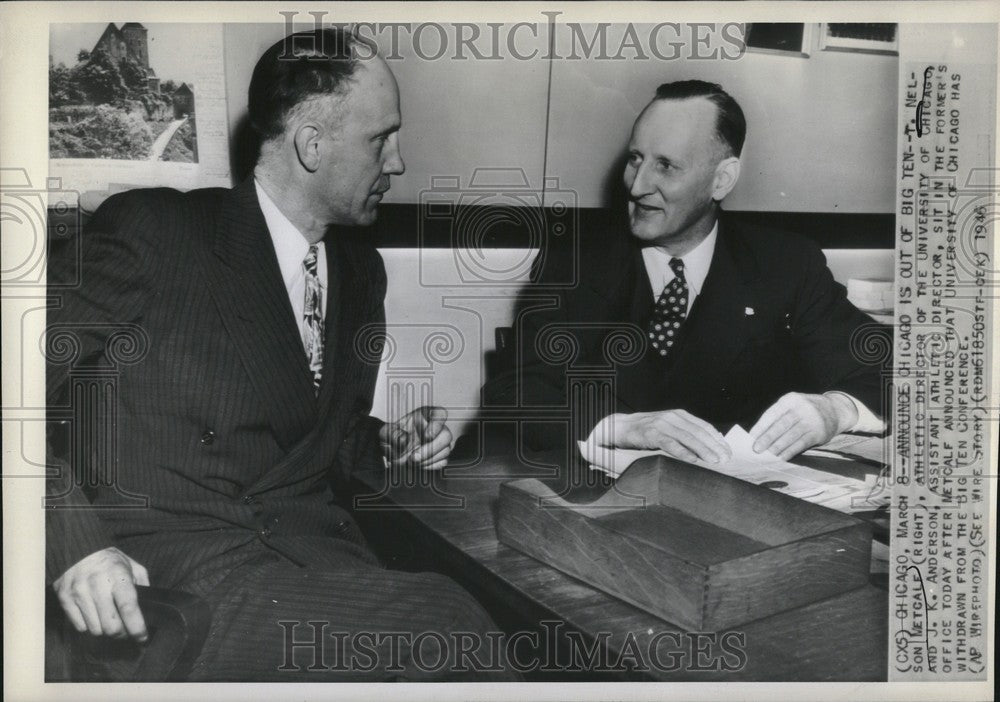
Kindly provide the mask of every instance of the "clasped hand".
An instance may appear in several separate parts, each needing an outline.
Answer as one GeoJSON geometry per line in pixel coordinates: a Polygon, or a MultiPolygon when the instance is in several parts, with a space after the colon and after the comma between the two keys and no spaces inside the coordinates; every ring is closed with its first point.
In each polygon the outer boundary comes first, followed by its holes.
{"type": "Polygon", "coordinates": [[[382,425],[379,435],[384,454],[392,465],[412,464],[427,470],[439,470],[445,466],[451,450],[452,434],[445,424],[447,413],[444,408],[423,406],[406,414],[398,421],[382,425]]]}

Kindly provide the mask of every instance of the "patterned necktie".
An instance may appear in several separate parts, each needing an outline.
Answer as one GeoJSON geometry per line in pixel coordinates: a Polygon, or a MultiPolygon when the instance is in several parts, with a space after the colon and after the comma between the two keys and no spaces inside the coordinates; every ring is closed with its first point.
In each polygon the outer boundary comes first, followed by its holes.
{"type": "Polygon", "coordinates": [[[652,347],[662,357],[666,357],[678,336],[681,325],[686,317],[687,312],[688,290],[684,273],[684,262],[678,258],[670,258],[669,265],[675,277],[665,285],[657,301],[648,329],[648,336],[652,347]]]}
{"type": "Polygon", "coordinates": [[[322,376],[324,328],[324,317],[322,289],[317,271],[318,251],[318,246],[314,244],[310,246],[308,253],[303,262],[305,273],[304,319],[305,325],[303,332],[303,341],[310,369],[313,376],[314,389],[318,393],[322,376]]]}

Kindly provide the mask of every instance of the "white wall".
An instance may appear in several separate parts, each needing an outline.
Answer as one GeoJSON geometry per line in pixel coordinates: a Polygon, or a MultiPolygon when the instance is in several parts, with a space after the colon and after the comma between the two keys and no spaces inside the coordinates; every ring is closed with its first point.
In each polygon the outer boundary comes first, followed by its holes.
{"type": "Polygon", "coordinates": [[[480,390],[486,376],[485,357],[495,348],[494,331],[497,326],[511,326],[516,296],[527,280],[536,249],[487,249],[483,250],[413,249],[392,248],[381,250],[387,272],[386,319],[389,338],[376,389],[373,414],[386,420],[399,405],[389,394],[393,387],[418,386],[428,394],[407,401],[401,411],[412,409],[415,400],[431,401],[448,409],[451,428],[456,437],[476,414],[480,403],[480,390]],[[507,284],[496,283],[498,271],[506,271],[507,284]]]}

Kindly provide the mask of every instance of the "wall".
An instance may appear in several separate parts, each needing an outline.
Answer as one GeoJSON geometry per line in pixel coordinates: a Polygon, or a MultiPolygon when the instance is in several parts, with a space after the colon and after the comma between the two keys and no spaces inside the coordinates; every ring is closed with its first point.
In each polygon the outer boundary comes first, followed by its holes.
{"type": "Polygon", "coordinates": [[[387,272],[386,317],[390,351],[384,356],[372,414],[384,419],[389,417],[395,404],[388,396],[390,386],[408,383],[430,388],[433,401],[449,410],[451,430],[458,435],[476,415],[480,402],[480,389],[486,377],[486,357],[495,348],[494,331],[497,326],[510,326],[517,293],[527,279],[527,267],[522,263],[531,261],[537,252],[530,249],[494,249],[477,252],[476,265],[494,270],[521,271],[510,276],[510,284],[470,284],[458,274],[470,262],[461,260],[468,252],[443,249],[417,249],[392,248],[381,250],[387,272]]]}

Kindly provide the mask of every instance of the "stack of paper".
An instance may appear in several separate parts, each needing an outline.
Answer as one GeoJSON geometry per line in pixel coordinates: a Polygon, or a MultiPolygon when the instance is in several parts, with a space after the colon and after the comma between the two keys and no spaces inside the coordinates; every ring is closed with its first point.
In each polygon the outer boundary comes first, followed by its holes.
{"type": "MultiPolygon", "coordinates": [[[[878,483],[878,475],[868,475],[864,481],[832,474],[783,461],[770,452],[757,453],[752,449],[753,440],[742,427],[734,426],[724,438],[734,454],[726,463],[714,464],[692,461],[696,465],[742,480],[768,487],[797,498],[823,505],[842,512],[868,511],[888,503],[888,491],[878,483]]],[[[612,448],[599,444],[592,439],[586,442],[578,442],[582,457],[594,468],[616,477],[635,461],[646,456],[668,454],[662,451],[612,448]]]]}

